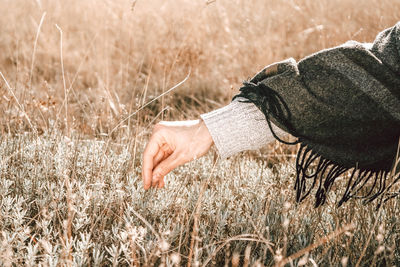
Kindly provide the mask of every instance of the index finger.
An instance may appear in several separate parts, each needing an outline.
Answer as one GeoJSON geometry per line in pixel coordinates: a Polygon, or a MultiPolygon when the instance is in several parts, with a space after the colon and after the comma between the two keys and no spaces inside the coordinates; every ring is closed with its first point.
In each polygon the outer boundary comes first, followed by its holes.
{"type": "Polygon", "coordinates": [[[159,143],[156,136],[153,135],[150,139],[144,151],[143,155],[142,176],[143,181],[144,185],[144,189],[146,190],[151,186],[152,178],[153,162],[155,154],[156,155],[160,148],[159,143]]]}

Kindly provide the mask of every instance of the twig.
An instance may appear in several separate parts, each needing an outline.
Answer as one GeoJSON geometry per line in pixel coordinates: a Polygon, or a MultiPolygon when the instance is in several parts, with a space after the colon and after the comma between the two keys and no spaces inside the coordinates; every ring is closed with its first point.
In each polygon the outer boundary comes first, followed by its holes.
{"type": "Polygon", "coordinates": [[[197,202],[196,204],[194,216],[193,229],[191,237],[189,252],[188,259],[188,267],[191,267],[191,263],[193,255],[193,252],[194,242],[197,236],[198,232],[198,221],[200,214],[201,200],[207,186],[212,175],[219,157],[219,155],[217,159],[214,163],[209,176],[208,177],[202,184],[197,202]]]}
{"type": "Polygon", "coordinates": [[[35,134],[37,135],[37,131],[36,130],[33,126],[30,119],[29,118],[23,107],[20,103],[18,99],[14,93],[12,89],[7,81],[1,71],[0,70],[0,75],[4,81],[6,85],[7,88],[13,97],[17,104],[20,110],[23,114],[27,121],[29,125],[35,134]]]}
{"type": "Polygon", "coordinates": [[[33,69],[35,60],[35,56],[37,47],[37,44],[41,28],[42,25],[45,17],[46,16],[46,12],[44,12],[42,16],[39,24],[38,27],[35,39],[32,56],[31,65],[29,81],[29,88],[31,91],[32,83],[33,69]]]}
{"type": "Polygon", "coordinates": [[[141,110],[147,106],[161,97],[167,94],[177,88],[185,82],[186,82],[189,77],[191,73],[191,69],[189,69],[189,72],[185,78],[180,82],[166,91],[148,102],[140,107],[134,112],[129,115],[125,118],[120,121],[111,131],[109,134],[110,135],[120,126],[127,120],[129,119],[136,114],[141,110]]]}
{"type": "Polygon", "coordinates": [[[360,266],[361,261],[364,256],[368,246],[370,242],[375,229],[379,220],[378,219],[380,216],[382,205],[380,205],[376,217],[373,227],[372,227],[369,235],[367,241],[366,241],[361,254],[355,266],[356,267],[360,266]]]}
{"type": "MultiPolygon", "coordinates": [[[[269,247],[274,244],[267,241],[268,240],[260,239],[257,235],[251,234],[243,234],[241,235],[240,235],[229,238],[222,242],[216,242],[218,243],[222,243],[222,244],[218,246],[208,258],[204,262],[202,266],[203,267],[207,266],[207,265],[216,254],[225,246],[229,243],[233,241],[250,241],[255,242],[264,243],[269,247]]],[[[211,245],[215,245],[217,243],[215,243],[211,245]]],[[[204,249],[205,247],[201,248],[204,249]]]]}
{"type": "Polygon", "coordinates": [[[65,109],[65,121],[66,125],[67,135],[69,137],[68,117],[68,95],[66,85],[64,69],[63,58],[63,33],[61,28],[56,24],[55,25],[60,33],[60,56],[62,75],[64,91],[64,104],[63,102],[65,109]]]}
{"type": "Polygon", "coordinates": [[[314,249],[326,243],[330,240],[346,232],[354,229],[356,227],[352,224],[348,224],[350,225],[346,225],[342,228],[333,232],[326,236],[320,239],[316,242],[310,245],[303,249],[302,249],[295,253],[285,258],[276,264],[277,267],[283,266],[288,263],[292,262],[293,260],[298,258],[309,252],[314,249]]]}

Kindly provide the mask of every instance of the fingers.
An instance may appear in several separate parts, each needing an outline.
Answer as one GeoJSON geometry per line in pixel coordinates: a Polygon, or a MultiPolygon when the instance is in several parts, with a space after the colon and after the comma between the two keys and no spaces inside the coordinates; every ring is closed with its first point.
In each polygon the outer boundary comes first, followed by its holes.
{"type": "Polygon", "coordinates": [[[152,180],[152,174],[154,163],[154,157],[156,156],[160,149],[159,140],[158,142],[157,136],[153,135],[150,139],[149,143],[147,145],[143,154],[142,178],[143,179],[144,187],[145,191],[146,190],[150,187],[152,180]]]}
{"type": "Polygon", "coordinates": [[[163,187],[164,185],[164,176],[168,174],[171,171],[180,165],[183,164],[181,157],[179,157],[178,153],[174,153],[162,161],[155,167],[153,171],[152,184],[154,187],[158,185],[158,187],[163,187]]]}
{"type": "Polygon", "coordinates": [[[157,187],[158,184],[158,188],[161,188],[160,180],[164,181],[164,179],[162,178],[158,180],[154,179],[154,169],[157,168],[158,164],[162,161],[166,159],[169,155],[161,149],[158,151],[157,155],[155,155],[153,163],[153,175],[151,183],[152,188],[153,187],[157,187]]]}
{"type": "Polygon", "coordinates": [[[154,156],[153,161],[153,169],[167,156],[168,156],[164,150],[160,149],[156,155],[154,156]]]}
{"type": "Polygon", "coordinates": [[[165,184],[164,179],[165,178],[161,178],[159,181],[158,186],[158,188],[163,188],[165,184]]]}
{"type": "MultiPolygon", "coordinates": [[[[159,163],[169,156],[170,156],[171,152],[164,146],[161,146],[161,148],[157,154],[154,158],[153,163],[153,172],[155,167],[157,167],[159,163]]],[[[160,188],[164,187],[165,183],[163,178],[162,178],[158,180],[158,188],[160,188]]],[[[152,181],[152,186],[155,187],[157,186],[157,182],[156,181],[152,181]]]]}

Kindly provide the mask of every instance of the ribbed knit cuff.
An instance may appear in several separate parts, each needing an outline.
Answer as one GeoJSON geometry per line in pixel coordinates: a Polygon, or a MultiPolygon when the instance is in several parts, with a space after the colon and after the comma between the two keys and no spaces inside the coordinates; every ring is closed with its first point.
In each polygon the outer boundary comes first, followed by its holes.
{"type": "MultiPolygon", "coordinates": [[[[237,153],[246,150],[256,150],[275,140],[269,128],[264,115],[253,103],[248,103],[238,102],[238,100],[244,100],[244,98],[240,98],[238,97],[228,105],[216,110],[200,115],[207,127],[211,135],[215,145],[221,158],[224,159],[237,153]]],[[[274,128],[275,132],[281,136],[287,134],[279,128],[275,126],[274,128]]]]}

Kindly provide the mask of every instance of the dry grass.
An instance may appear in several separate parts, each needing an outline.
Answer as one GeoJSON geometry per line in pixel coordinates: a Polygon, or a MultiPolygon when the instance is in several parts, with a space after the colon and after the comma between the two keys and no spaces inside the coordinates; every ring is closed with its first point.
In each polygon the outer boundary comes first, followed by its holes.
{"type": "Polygon", "coordinates": [[[393,199],[377,212],[374,205],[364,205],[359,201],[352,201],[340,209],[335,206],[336,195],[331,193],[329,203],[322,208],[312,209],[312,199],[295,205],[293,191],[293,149],[275,143],[261,152],[243,153],[224,161],[215,160],[212,153],[169,174],[166,189],[144,192],[140,178],[141,154],[154,121],[191,118],[228,103],[241,83],[265,65],[290,57],[298,59],[324,48],[338,45],[348,40],[371,41],[380,30],[395,24],[400,12],[400,1],[300,0],[218,0],[213,2],[180,0],[173,1],[151,0],[146,1],[44,0],[5,0],[2,4],[0,22],[2,29],[0,66],[0,265],[84,266],[121,265],[182,265],[191,262],[193,267],[205,264],[258,265],[269,266],[285,262],[294,265],[400,265],[399,200],[393,199]],[[190,73],[185,83],[136,113],[139,108],[184,79],[190,73]]]}

